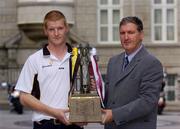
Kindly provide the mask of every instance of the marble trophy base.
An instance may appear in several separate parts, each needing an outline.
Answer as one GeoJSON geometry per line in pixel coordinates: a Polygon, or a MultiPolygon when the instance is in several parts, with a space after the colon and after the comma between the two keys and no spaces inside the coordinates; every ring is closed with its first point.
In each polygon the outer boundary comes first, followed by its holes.
{"type": "Polygon", "coordinates": [[[89,94],[73,94],[69,99],[69,105],[70,113],[69,118],[70,122],[74,123],[78,122],[82,122],[95,123],[101,122],[102,117],[101,116],[101,105],[99,96],[96,94],[97,95],[89,94]]]}

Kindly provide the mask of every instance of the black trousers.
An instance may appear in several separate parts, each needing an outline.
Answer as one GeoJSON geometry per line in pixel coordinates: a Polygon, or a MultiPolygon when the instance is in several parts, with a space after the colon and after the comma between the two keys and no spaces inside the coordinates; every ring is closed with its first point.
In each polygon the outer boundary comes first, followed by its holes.
{"type": "Polygon", "coordinates": [[[44,122],[34,122],[33,125],[33,129],[83,129],[83,127],[80,127],[76,125],[71,125],[67,126],[61,123],[56,124],[52,121],[46,121],[44,122]]]}

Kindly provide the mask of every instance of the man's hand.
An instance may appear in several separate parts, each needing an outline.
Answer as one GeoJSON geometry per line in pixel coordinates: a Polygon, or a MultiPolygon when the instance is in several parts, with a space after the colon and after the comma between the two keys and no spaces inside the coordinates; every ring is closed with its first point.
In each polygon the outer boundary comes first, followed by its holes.
{"type": "Polygon", "coordinates": [[[103,124],[112,122],[113,121],[112,110],[110,109],[102,109],[102,122],[103,124]]]}
{"type": "Polygon", "coordinates": [[[66,125],[70,125],[71,124],[68,119],[66,115],[68,112],[69,114],[69,109],[54,109],[54,114],[56,119],[57,119],[61,122],[66,125]]]}
{"type": "Polygon", "coordinates": [[[70,123],[66,116],[69,112],[69,109],[61,109],[53,108],[49,106],[44,104],[37,99],[35,97],[28,93],[22,92],[20,92],[20,99],[22,104],[30,108],[39,112],[41,112],[50,116],[54,117],[60,121],[61,122],[65,124],[65,125],[69,125],[70,123]]]}
{"type": "Polygon", "coordinates": [[[79,122],[77,123],[72,123],[74,124],[81,127],[87,126],[88,123],[86,122],[79,122]]]}

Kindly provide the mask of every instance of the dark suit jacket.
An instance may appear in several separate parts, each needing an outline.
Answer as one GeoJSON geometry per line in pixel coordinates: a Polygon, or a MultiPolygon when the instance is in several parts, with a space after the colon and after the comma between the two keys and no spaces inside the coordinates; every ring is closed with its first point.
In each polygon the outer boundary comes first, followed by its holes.
{"type": "Polygon", "coordinates": [[[123,72],[123,63],[124,53],[118,55],[111,58],[108,64],[107,74],[106,79],[106,95],[105,104],[107,109],[112,109],[113,117],[113,122],[105,125],[105,129],[156,129],[157,113],[157,106],[161,84],[163,79],[163,69],[161,64],[155,57],[148,53],[144,46],[143,46],[140,51],[136,54],[130,63],[123,72]]]}

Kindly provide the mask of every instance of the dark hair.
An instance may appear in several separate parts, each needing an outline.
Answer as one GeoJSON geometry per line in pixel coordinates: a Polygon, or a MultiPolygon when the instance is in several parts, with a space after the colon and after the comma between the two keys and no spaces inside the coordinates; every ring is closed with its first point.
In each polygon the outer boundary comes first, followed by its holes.
{"type": "Polygon", "coordinates": [[[127,16],[129,17],[124,17],[120,22],[119,26],[120,28],[123,24],[124,25],[128,23],[132,23],[136,25],[137,26],[137,30],[140,32],[143,31],[143,24],[140,18],[139,18],[135,16],[127,16]]]}

